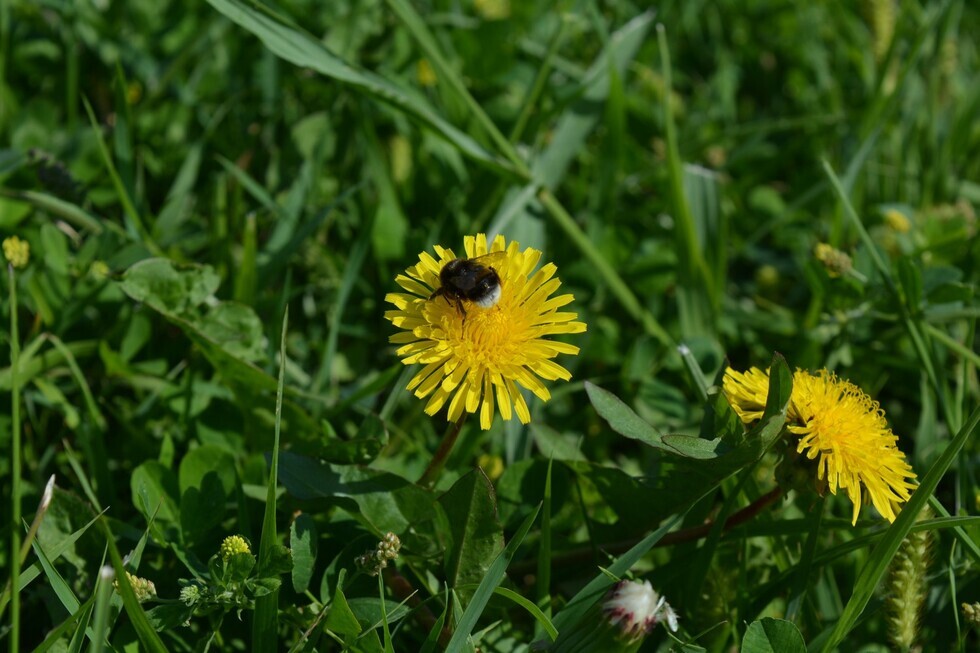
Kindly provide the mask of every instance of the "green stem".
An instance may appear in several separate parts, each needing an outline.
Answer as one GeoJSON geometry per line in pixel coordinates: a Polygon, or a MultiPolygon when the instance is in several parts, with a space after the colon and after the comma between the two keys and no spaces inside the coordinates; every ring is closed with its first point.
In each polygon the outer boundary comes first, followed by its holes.
{"type": "Polygon", "coordinates": [[[20,563],[21,483],[21,437],[19,361],[20,353],[18,329],[16,281],[13,265],[8,265],[9,294],[10,298],[10,326],[12,425],[12,460],[11,464],[12,482],[12,508],[11,547],[8,559],[11,565],[11,574],[10,578],[12,591],[11,612],[10,651],[16,653],[19,649],[19,626],[20,614],[19,581],[20,563]]]}
{"type": "Polygon", "coordinates": [[[430,488],[434,486],[438,476],[445,464],[457,440],[468,413],[464,411],[458,420],[449,426],[438,448],[428,466],[418,481],[418,485],[426,488],[430,488]]]}

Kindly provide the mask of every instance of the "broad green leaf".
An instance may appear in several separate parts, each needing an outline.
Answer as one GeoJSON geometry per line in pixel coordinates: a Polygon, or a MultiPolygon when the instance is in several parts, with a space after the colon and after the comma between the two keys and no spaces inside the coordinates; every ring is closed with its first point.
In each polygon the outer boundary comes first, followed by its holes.
{"type": "Polygon", "coordinates": [[[334,594],[325,622],[325,627],[329,630],[337,634],[346,636],[357,635],[363,630],[357,618],[352,611],[341,588],[342,582],[340,582],[337,589],[334,594]]]}
{"type": "Polygon", "coordinates": [[[492,594],[502,581],[510,563],[537,517],[540,510],[540,504],[526,519],[502,552],[492,562],[460,619],[449,643],[446,648],[447,651],[457,651],[462,650],[492,594]]]}
{"type": "Polygon", "coordinates": [[[247,582],[248,587],[251,589],[256,597],[261,597],[270,596],[281,588],[282,581],[278,578],[259,578],[257,579],[252,579],[247,582]]]}
{"type": "Polygon", "coordinates": [[[199,305],[216,292],[221,280],[211,267],[191,264],[177,264],[167,259],[151,258],[139,262],[130,267],[123,275],[120,285],[123,291],[133,299],[146,304],[165,315],[180,315],[199,305]]]}
{"type": "MultiPolygon", "coordinates": [[[[375,628],[381,624],[382,618],[382,604],[378,597],[368,597],[347,598],[348,606],[364,629],[375,628]]],[[[384,613],[390,626],[410,613],[406,605],[393,602],[389,600],[384,603],[384,613]]]]}
{"type": "Polygon", "coordinates": [[[700,460],[707,460],[716,458],[727,448],[720,438],[706,440],[696,436],[677,434],[665,434],[662,439],[665,447],[682,456],[700,460]]]}
{"type": "Polygon", "coordinates": [[[560,433],[548,426],[539,422],[532,421],[530,425],[530,431],[536,445],[542,454],[553,460],[575,460],[582,461],[586,460],[586,456],[581,450],[582,439],[581,435],[573,433],[560,433]]]}
{"type": "Polygon", "coordinates": [[[404,532],[410,524],[431,519],[436,503],[430,493],[405,479],[390,473],[358,468],[333,466],[315,459],[284,451],[280,457],[280,478],[289,493],[298,499],[345,498],[353,500],[359,512],[379,531],[404,532]]]}
{"type": "Polygon", "coordinates": [[[215,528],[223,521],[226,507],[226,495],[217,474],[213,471],[208,473],[200,480],[200,485],[188,487],[181,495],[180,508],[180,523],[184,541],[190,545],[201,542],[211,529],[215,528]]]}
{"type": "Polygon", "coordinates": [[[643,420],[630,408],[617,397],[611,393],[587,381],[585,385],[587,393],[597,413],[607,421],[612,429],[626,437],[640,441],[659,449],[665,449],[662,436],[657,429],[643,420]]]}
{"type": "Polygon", "coordinates": [[[771,618],[765,618],[752,622],[748,627],[743,638],[741,653],[806,653],[806,647],[803,637],[796,625],[789,621],[771,618]]]}
{"type": "Polygon", "coordinates": [[[451,540],[444,557],[445,572],[450,587],[482,581],[492,559],[503,549],[503,533],[497,517],[496,499],[492,483],[480,469],[476,469],[460,478],[439,500],[447,516],[451,540]]]}
{"type": "Polygon", "coordinates": [[[179,493],[178,482],[172,470],[153,460],[144,462],[132,472],[130,481],[131,495],[135,507],[149,520],[155,515],[158,521],[176,523],[179,519],[178,497],[179,493]]]}
{"type": "Polygon", "coordinates": [[[150,623],[156,631],[160,632],[169,630],[180,627],[193,616],[194,608],[178,602],[155,606],[147,612],[147,617],[150,623]]]}
{"type": "Polygon", "coordinates": [[[261,361],[266,355],[266,339],[263,332],[263,324],[253,309],[249,306],[233,302],[220,302],[209,310],[197,323],[198,329],[204,337],[221,345],[223,349],[233,356],[247,362],[261,361]]]}
{"type": "Polygon", "coordinates": [[[290,527],[290,549],[292,553],[292,583],[294,590],[298,593],[304,593],[309,585],[312,576],[317,554],[317,533],[314,520],[309,514],[301,513],[294,520],[290,527]]]}
{"type": "MultiPolygon", "coordinates": [[[[244,357],[264,356],[264,340],[261,323],[249,307],[218,302],[202,318],[189,310],[213,295],[218,286],[218,278],[210,267],[178,265],[166,259],[150,259],[133,265],[125,274],[120,286],[133,299],[144,302],[176,325],[191,339],[220,374],[225,385],[232,388],[240,405],[248,412],[254,426],[274,428],[272,392],[277,390],[276,379],[244,357]]],[[[322,428],[296,402],[285,400],[282,406],[282,418],[288,425],[294,442],[318,443],[323,436],[322,428]]]]}
{"type": "Polygon", "coordinates": [[[237,478],[234,457],[226,450],[215,445],[204,444],[189,451],[183,458],[180,463],[178,475],[180,492],[182,493],[191,488],[202,488],[202,480],[209,474],[217,475],[225,494],[229,496],[233,493],[237,483],[237,478]]]}

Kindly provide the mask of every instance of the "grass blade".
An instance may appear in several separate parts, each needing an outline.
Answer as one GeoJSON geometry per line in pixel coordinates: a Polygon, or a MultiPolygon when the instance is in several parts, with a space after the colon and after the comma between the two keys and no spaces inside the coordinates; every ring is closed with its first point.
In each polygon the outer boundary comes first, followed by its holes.
{"type": "Polygon", "coordinates": [[[87,620],[94,603],[95,596],[94,594],[73,613],[54,629],[48,633],[44,640],[33,651],[33,653],[45,653],[49,650],[64,637],[75,623],[79,622],[79,628],[85,628],[87,620]]]}
{"type": "MultiPolygon", "coordinates": [[[[111,566],[105,566],[100,571],[95,592],[95,601],[93,630],[94,636],[91,648],[92,653],[102,653],[105,647],[105,640],[108,635],[110,624],[110,602],[112,595],[112,590],[114,574],[111,566]]],[[[128,583],[124,575],[120,580],[119,584],[128,583]]]]}
{"type": "Polygon", "coordinates": [[[28,190],[21,190],[0,189],[0,195],[14,199],[26,202],[43,211],[50,213],[63,219],[74,226],[98,234],[107,229],[128,240],[132,237],[114,222],[106,221],[92,215],[77,205],[46,193],[28,190]]]}
{"type": "Polygon", "coordinates": [[[83,98],[84,103],[103,161],[127,219],[127,231],[131,236],[139,238],[154,255],[162,255],[162,251],[156,243],[151,238],[144,225],[141,217],[126,189],[125,185],[116,168],[93,110],[89,102],[83,98]]]}
{"type": "Polygon", "coordinates": [[[545,480],[544,495],[542,505],[542,524],[537,565],[536,588],[536,599],[539,603],[543,603],[549,599],[551,580],[551,560],[552,538],[551,524],[552,510],[552,460],[549,460],[547,474],[545,480]]]}
{"type": "Polygon", "coordinates": [[[644,308],[621,277],[576,223],[566,210],[550,191],[542,190],[539,194],[539,198],[550,214],[584,255],[595,267],[596,271],[630,315],[642,324],[647,333],[655,337],[665,346],[671,346],[673,341],[670,335],[651,313],[644,308]]]}
{"type": "Polygon", "coordinates": [[[464,154],[476,161],[500,172],[526,178],[510,164],[491,154],[469,136],[444,120],[418,97],[410,96],[397,86],[380,76],[341,59],[328,50],[323,44],[308,34],[285,24],[256,8],[250,7],[238,0],[208,0],[210,5],[240,26],[256,35],[275,55],[298,66],[307,67],[399,109],[416,118],[442,136],[464,154]]]}
{"type": "Polygon", "coordinates": [[[465,104],[476,121],[483,129],[500,151],[523,176],[530,177],[530,171],[512,144],[497,127],[473,96],[469,92],[460,77],[444,58],[434,36],[416,10],[405,0],[387,0],[388,4],[400,18],[422,48],[426,56],[435,68],[439,80],[445,82],[449,87],[465,104]]]}
{"type": "Polygon", "coordinates": [[[118,592],[122,598],[122,602],[132,625],[142,645],[142,649],[154,653],[166,653],[168,650],[150,623],[136,596],[131,584],[127,581],[126,570],[122,558],[116,545],[111,531],[105,518],[100,516],[99,522],[107,542],[110,559],[117,578],[122,579],[118,584],[118,592]]]}
{"type": "MultiPolygon", "coordinates": [[[[286,341],[289,313],[287,305],[283,318],[281,332],[279,371],[275,416],[275,429],[266,499],[258,557],[258,564],[261,568],[270,558],[278,537],[276,526],[276,493],[278,474],[279,450],[285,368],[286,364],[286,341]]],[[[277,645],[278,617],[278,589],[257,599],[253,620],[252,636],[254,650],[265,651],[275,650],[277,645]]]]}
{"type": "Polygon", "coordinates": [[[717,299],[704,257],[694,218],[685,190],[685,169],[680,156],[671,102],[672,86],[670,55],[664,27],[658,23],[657,34],[662,66],[661,73],[664,81],[663,104],[668,169],[675,224],[676,245],[679,255],[677,296],[681,331],[688,336],[710,333],[712,304],[717,305],[717,299]]]}

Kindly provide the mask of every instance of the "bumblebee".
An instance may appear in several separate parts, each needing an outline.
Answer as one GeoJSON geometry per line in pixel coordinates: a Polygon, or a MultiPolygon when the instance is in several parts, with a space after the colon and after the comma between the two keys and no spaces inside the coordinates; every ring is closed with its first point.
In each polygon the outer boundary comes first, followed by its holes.
{"type": "Polygon", "coordinates": [[[445,297],[447,302],[455,305],[458,311],[465,316],[466,312],[463,302],[472,302],[482,308],[489,308],[497,304],[501,296],[501,279],[494,266],[505,260],[506,252],[494,252],[489,254],[472,258],[456,258],[446,263],[442,268],[439,275],[441,286],[432,293],[430,300],[441,296],[445,297]]]}

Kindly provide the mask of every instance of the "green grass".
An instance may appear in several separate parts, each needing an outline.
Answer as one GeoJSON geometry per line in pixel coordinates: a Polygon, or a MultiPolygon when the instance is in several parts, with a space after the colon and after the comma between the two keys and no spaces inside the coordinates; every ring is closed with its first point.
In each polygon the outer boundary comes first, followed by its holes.
{"type": "Polygon", "coordinates": [[[642,3],[373,0],[350,2],[211,0],[205,3],[10,1],[0,11],[0,241],[15,235],[31,245],[28,265],[7,269],[0,365],[0,506],[0,645],[14,650],[528,651],[533,641],[590,644],[602,595],[620,578],[648,579],[681,616],[679,633],[654,628],[638,650],[894,650],[888,564],[909,532],[935,535],[917,641],[924,651],[973,651],[979,638],[959,606],[980,601],[978,316],[980,173],[980,9],[965,0],[808,3],[792,0],[642,3]],[[586,333],[555,337],[581,349],[558,358],[573,379],[548,383],[548,403],[527,392],[532,424],[496,420],[487,432],[472,415],[456,430],[404,387],[416,372],[398,362],[384,296],[401,290],[393,279],[437,244],[461,252],[464,235],[502,233],[553,263],[586,333]],[[783,426],[794,369],[831,369],[878,400],[920,484],[893,524],[865,505],[855,527],[845,493],[820,497],[812,473],[779,461],[796,447],[783,426]],[[763,421],[744,429],[719,390],[724,369],[768,365],[773,378],[763,421]],[[392,532],[401,551],[377,577],[355,561],[392,532]],[[129,583],[115,590],[104,569],[152,580],[157,596],[142,603],[129,583]],[[839,276],[815,257],[816,245],[827,242],[850,258],[839,276]],[[51,506],[35,519],[45,482],[53,473],[57,486],[51,506]],[[230,535],[245,537],[250,553],[219,553],[230,535]]]}

